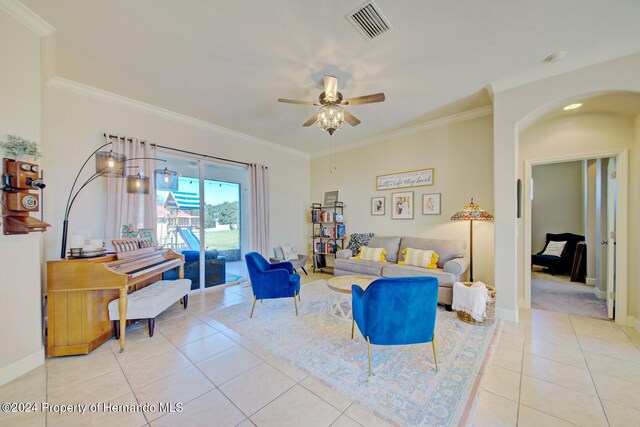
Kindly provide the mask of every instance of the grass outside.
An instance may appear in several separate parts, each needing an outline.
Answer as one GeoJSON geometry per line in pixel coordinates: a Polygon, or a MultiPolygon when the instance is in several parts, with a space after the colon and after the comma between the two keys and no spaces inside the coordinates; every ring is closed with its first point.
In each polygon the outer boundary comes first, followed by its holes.
{"type": "Polygon", "coordinates": [[[230,230],[210,231],[205,233],[205,247],[212,249],[222,250],[233,249],[240,249],[240,239],[239,228],[234,230],[230,230]]]}

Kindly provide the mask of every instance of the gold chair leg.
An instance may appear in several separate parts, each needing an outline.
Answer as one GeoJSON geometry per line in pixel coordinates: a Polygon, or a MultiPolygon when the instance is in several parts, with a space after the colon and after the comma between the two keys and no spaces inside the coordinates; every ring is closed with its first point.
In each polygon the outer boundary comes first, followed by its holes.
{"type": "Polygon", "coordinates": [[[438,370],[437,357],[435,343],[435,332],[433,336],[431,341],[434,357],[434,358],[436,373],[438,370]]]}
{"type": "Polygon", "coordinates": [[[371,376],[371,348],[370,339],[367,335],[368,351],[368,375],[371,376]]]}
{"type": "Polygon", "coordinates": [[[297,302],[296,297],[296,293],[294,290],[294,295],[293,297],[295,309],[296,316],[298,316],[297,302]]]}
{"type": "Polygon", "coordinates": [[[298,301],[301,302],[300,292],[299,294],[298,292],[298,301]]]}
{"type": "Polygon", "coordinates": [[[254,300],[252,306],[250,317],[251,319],[252,317],[254,312],[256,301],[257,299],[255,295],[254,296],[254,300]]]}
{"type": "Polygon", "coordinates": [[[355,320],[352,316],[352,326],[351,335],[351,339],[354,339],[355,320]]]}

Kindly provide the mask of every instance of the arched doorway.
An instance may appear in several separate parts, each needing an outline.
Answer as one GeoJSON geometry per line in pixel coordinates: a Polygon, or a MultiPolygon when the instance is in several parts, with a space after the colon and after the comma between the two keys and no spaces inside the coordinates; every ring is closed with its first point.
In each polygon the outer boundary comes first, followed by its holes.
{"type": "Polygon", "coordinates": [[[517,177],[523,181],[522,203],[522,216],[518,221],[518,246],[517,270],[519,289],[519,306],[526,308],[531,308],[532,206],[531,199],[531,185],[532,171],[535,166],[571,161],[608,158],[616,159],[617,175],[615,182],[618,196],[615,214],[617,233],[609,239],[619,255],[615,259],[614,267],[616,272],[615,282],[616,322],[627,325],[628,258],[629,238],[628,218],[629,152],[636,140],[634,121],[640,113],[640,94],[627,92],[612,92],[585,95],[557,101],[539,108],[518,123],[517,177]],[[581,103],[582,107],[569,111],[562,110],[565,105],[581,103]]]}

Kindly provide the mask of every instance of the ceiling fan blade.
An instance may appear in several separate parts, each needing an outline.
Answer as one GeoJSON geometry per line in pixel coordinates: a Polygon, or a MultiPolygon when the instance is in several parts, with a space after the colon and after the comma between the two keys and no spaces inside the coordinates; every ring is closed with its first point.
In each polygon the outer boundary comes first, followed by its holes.
{"type": "Polygon", "coordinates": [[[279,97],[278,102],[284,103],[299,104],[303,105],[318,106],[322,104],[306,101],[293,100],[280,98],[279,97]]]}
{"type": "Polygon", "coordinates": [[[357,105],[373,103],[381,102],[385,101],[385,93],[378,93],[362,96],[356,97],[348,99],[342,101],[341,104],[346,105],[357,105]]]}
{"type": "Polygon", "coordinates": [[[318,119],[318,113],[316,113],[308,120],[303,124],[303,127],[307,127],[310,126],[315,123],[318,119]]]}
{"type": "Polygon", "coordinates": [[[327,75],[325,77],[324,75],[324,80],[325,96],[331,100],[335,100],[337,96],[337,78],[333,76],[327,75]]]}
{"type": "Polygon", "coordinates": [[[347,111],[345,110],[343,110],[344,116],[345,121],[351,125],[352,126],[356,126],[360,124],[361,122],[360,120],[347,111]]]}

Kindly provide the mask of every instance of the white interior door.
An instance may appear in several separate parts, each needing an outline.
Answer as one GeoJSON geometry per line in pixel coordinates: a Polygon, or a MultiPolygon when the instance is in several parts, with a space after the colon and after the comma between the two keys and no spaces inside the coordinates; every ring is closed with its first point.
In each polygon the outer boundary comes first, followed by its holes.
{"type": "Polygon", "coordinates": [[[615,220],[616,216],[617,187],[616,166],[616,158],[610,158],[608,163],[607,210],[607,233],[606,237],[607,245],[607,293],[606,297],[608,316],[612,320],[614,317],[615,292],[616,288],[616,272],[615,268],[616,264],[616,224],[615,220]]]}

